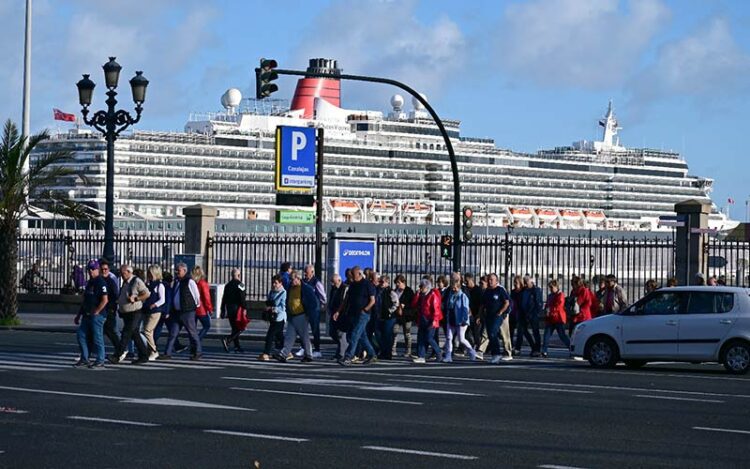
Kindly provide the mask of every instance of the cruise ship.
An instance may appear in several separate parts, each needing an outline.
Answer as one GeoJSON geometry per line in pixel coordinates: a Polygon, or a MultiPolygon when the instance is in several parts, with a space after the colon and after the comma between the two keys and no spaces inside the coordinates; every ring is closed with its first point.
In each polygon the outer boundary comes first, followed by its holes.
{"type": "MultiPolygon", "coordinates": [[[[291,207],[276,207],[274,183],[275,129],[279,125],[321,127],[325,128],[324,221],[355,224],[448,225],[453,221],[452,175],[445,145],[437,126],[416,99],[407,110],[403,96],[393,95],[388,113],[343,108],[340,80],[307,77],[299,79],[291,104],[282,100],[245,100],[238,89],[229,89],[221,98],[222,112],[191,115],[183,132],[134,131],[117,139],[115,146],[115,219],[179,219],[184,207],[200,203],[217,207],[220,218],[258,222],[274,220],[275,211],[291,207]]],[[[689,175],[687,162],[676,152],[624,147],[619,140],[619,127],[611,102],[601,122],[601,141],[579,141],[568,146],[528,153],[501,148],[491,139],[462,136],[459,120],[443,120],[457,155],[463,204],[473,207],[478,226],[561,229],[660,230],[659,217],[673,215],[674,204],[691,198],[711,203],[712,179],[689,175]]],[[[55,135],[37,147],[38,152],[63,149],[74,151],[73,169],[88,176],[88,185],[73,177],[60,179],[53,189],[69,193],[75,199],[103,212],[105,201],[106,145],[100,134],[77,128],[55,135]]],[[[308,71],[340,73],[336,59],[311,59],[308,71]]],[[[713,207],[709,225],[721,231],[737,225],[713,207]]]]}

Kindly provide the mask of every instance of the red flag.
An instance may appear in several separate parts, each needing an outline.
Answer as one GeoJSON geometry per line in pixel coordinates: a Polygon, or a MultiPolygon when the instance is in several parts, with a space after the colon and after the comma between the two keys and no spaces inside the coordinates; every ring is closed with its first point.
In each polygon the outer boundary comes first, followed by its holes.
{"type": "Polygon", "coordinates": [[[54,120],[58,120],[71,122],[75,122],[76,118],[75,114],[71,114],[65,113],[61,111],[58,109],[53,109],[54,119],[54,120]]]}

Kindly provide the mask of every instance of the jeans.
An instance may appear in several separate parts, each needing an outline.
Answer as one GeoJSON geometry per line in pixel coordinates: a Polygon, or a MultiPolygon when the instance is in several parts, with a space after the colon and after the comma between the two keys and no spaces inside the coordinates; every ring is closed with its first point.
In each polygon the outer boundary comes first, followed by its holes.
{"type": "Polygon", "coordinates": [[[503,315],[498,315],[494,314],[485,316],[485,326],[487,330],[489,345],[489,350],[492,356],[497,356],[501,354],[500,340],[498,336],[503,320],[503,315]]]}
{"type": "Polygon", "coordinates": [[[566,329],[565,324],[555,324],[551,325],[547,324],[545,328],[544,333],[544,339],[542,348],[542,352],[546,354],[548,350],[548,345],[549,339],[553,332],[557,332],[558,335],[562,341],[569,350],[570,346],[570,340],[567,335],[565,329],[566,329]]]}
{"type": "Polygon", "coordinates": [[[294,344],[296,338],[299,336],[303,346],[305,357],[312,358],[312,347],[309,336],[308,329],[308,320],[306,314],[301,314],[288,317],[287,327],[284,340],[284,345],[280,352],[281,356],[286,357],[290,352],[294,344]]]}
{"type": "Polygon", "coordinates": [[[370,313],[361,312],[354,323],[351,331],[348,337],[349,344],[345,354],[345,359],[350,360],[352,359],[357,351],[357,346],[361,344],[368,354],[368,357],[375,357],[375,351],[366,334],[366,328],[370,321],[370,313]]]}
{"type": "MultiPolygon", "coordinates": [[[[269,355],[273,352],[275,339],[279,331],[283,331],[284,327],[285,321],[273,321],[269,323],[269,327],[265,337],[265,345],[263,353],[269,355]]],[[[237,348],[240,347],[237,344],[237,348]]],[[[236,343],[238,344],[238,340],[236,343]]]]}
{"type": "Polygon", "coordinates": [[[525,314],[521,313],[518,318],[517,324],[515,349],[520,351],[522,347],[524,336],[528,342],[532,350],[533,351],[539,351],[541,342],[538,316],[534,315],[527,317],[525,314]],[[533,334],[533,338],[528,329],[530,324],[533,334]]]}
{"type": "Polygon", "coordinates": [[[425,358],[427,346],[429,344],[437,356],[438,360],[442,360],[442,352],[435,338],[436,331],[438,328],[433,327],[432,321],[420,318],[418,327],[417,346],[418,358],[425,358]]]}
{"type": "Polygon", "coordinates": [[[207,334],[211,327],[211,317],[207,314],[203,316],[196,316],[196,329],[197,327],[197,323],[200,322],[202,327],[198,335],[199,339],[202,341],[207,334]]]}
{"type": "Polygon", "coordinates": [[[116,360],[125,351],[125,347],[133,340],[138,351],[139,358],[148,358],[149,353],[148,353],[146,344],[140,333],[140,325],[144,315],[139,311],[129,313],[126,313],[122,315],[124,323],[120,345],[115,354],[116,360]]]}
{"type": "Polygon", "coordinates": [[[460,344],[463,345],[470,355],[472,357],[474,357],[475,353],[466,337],[466,331],[468,327],[467,325],[460,326],[460,325],[451,326],[449,325],[447,329],[447,335],[444,353],[447,358],[451,358],[453,349],[453,341],[454,337],[458,337],[460,344]]]}
{"type": "Polygon", "coordinates": [[[392,357],[397,355],[398,332],[401,331],[403,335],[405,343],[405,350],[404,355],[408,357],[412,354],[412,338],[411,333],[412,321],[407,322],[394,324],[393,334],[392,357]]]}
{"type": "Polygon", "coordinates": [[[88,342],[88,338],[92,337],[95,350],[97,363],[103,363],[105,359],[105,353],[103,333],[104,324],[107,317],[106,313],[95,315],[82,315],[80,323],[77,332],[77,339],[81,354],[81,361],[88,361],[90,357],[88,342]]]}
{"type": "Polygon", "coordinates": [[[189,337],[191,348],[195,354],[202,354],[202,349],[201,344],[196,330],[195,311],[181,312],[175,311],[172,312],[173,320],[169,325],[169,337],[165,353],[167,355],[172,355],[178,336],[181,327],[184,327],[189,337]]]}
{"type": "Polygon", "coordinates": [[[380,329],[379,333],[380,351],[380,358],[385,359],[392,359],[392,351],[394,347],[394,327],[396,324],[396,318],[394,318],[382,320],[378,322],[380,329]]]}

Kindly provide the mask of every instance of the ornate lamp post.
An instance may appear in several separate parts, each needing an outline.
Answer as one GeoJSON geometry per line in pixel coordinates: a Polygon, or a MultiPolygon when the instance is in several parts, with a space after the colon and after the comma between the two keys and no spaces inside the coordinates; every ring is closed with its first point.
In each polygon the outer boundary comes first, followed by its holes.
{"type": "Polygon", "coordinates": [[[115,110],[117,89],[120,72],[122,67],[115,61],[115,57],[110,57],[108,62],[103,67],[108,100],[106,100],[107,110],[100,110],[94,113],[91,119],[87,118],[95,84],[86,73],[77,84],[83,119],[86,124],[93,127],[103,134],[107,143],[106,197],[105,208],[105,240],[103,257],[111,263],[114,259],[114,143],[120,133],[140,120],[146,91],[149,81],[143,76],[141,71],[137,71],[135,76],[129,81],[135,106],[136,117],[134,119],[126,110],[115,110]]]}

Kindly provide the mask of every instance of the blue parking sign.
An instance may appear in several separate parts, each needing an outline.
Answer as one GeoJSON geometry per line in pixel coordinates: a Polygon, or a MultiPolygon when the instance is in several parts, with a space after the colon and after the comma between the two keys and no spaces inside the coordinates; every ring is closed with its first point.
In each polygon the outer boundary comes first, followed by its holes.
{"type": "Polygon", "coordinates": [[[314,187],[315,183],[316,163],[316,128],[302,127],[278,126],[276,132],[276,191],[308,189],[314,187]]]}

